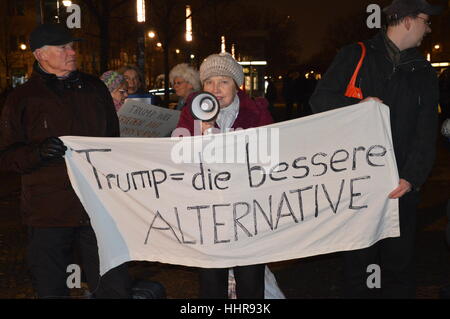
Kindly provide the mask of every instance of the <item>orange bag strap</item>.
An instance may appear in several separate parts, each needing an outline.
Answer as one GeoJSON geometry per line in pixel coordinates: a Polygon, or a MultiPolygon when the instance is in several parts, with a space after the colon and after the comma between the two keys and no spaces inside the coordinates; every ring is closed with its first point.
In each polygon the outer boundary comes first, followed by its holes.
{"type": "Polygon", "coordinates": [[[349,85],[354,86],[355,86],[357,77],[359,73],[361,67],[366,54],[366,48],[363,42],[358,42],[362,49],[362,52],[361,57],[359,61],[352,77],[350,81],[349,85]]]}

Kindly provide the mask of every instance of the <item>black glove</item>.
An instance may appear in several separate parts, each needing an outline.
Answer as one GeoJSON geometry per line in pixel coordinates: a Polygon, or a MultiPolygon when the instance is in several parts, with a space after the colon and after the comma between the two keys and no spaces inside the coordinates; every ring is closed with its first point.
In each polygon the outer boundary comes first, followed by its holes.
{"type": "Polygon", "coordinates": [[[58,159],[62,157],[67,149],[67,148],[59,138],[55,137],[49,137],[39,144],[39,154],[41,159],[44,160],[58,159]]]}

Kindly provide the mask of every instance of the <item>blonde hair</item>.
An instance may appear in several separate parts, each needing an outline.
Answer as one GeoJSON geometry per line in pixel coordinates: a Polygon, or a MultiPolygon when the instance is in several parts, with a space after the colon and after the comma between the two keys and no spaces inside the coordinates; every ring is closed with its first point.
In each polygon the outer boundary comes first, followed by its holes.
{"type": "Polygon", "coordinates": [[[186,63],[182,63],[173,67],[171,71],[170,70],[169,78],[170,84],[171,82],[173,86],[174,79],[178,77],[183,78],[184,80],[192,85],[194,91],[198,91],[201,89],[201,85],[200,81],[199,72],[195,69],[186,63]]]}

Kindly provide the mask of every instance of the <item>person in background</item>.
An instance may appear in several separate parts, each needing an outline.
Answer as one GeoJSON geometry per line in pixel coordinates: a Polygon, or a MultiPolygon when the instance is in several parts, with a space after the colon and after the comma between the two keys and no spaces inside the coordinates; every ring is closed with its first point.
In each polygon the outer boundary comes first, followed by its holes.
{"type": "Polygon", "coordinates": [[[104,82],[108,89],[111,94],[114,104],[116,111],[119,111],[125,100],[129,96],[127,91],[128,87],[128,83],[123,75],[115,71],[109,70],[111,71],[107,71],[101,75],[100,79],[104,82]]]}
{"type": "Polygon", "coordinates": [[[169,79],[175,91],[175,93],[179,98],[177,106],[174,108],[177,110],[181,110],[185,106],[187,98],[194,92],[201,90],[201,85],[198,71],[184,62],[173,67],[169,75],[169,79]]]}
{"type": "Polygon", "coordinates": [[[88,215],[71,185],[64,160],[66,148],[58,136],[74,135],[78,136],[119,137],[119,124],[112,99],[105,85],[98,78],[81,72],[77,70],[77,57],[74,42],[81,40],[73,37],[63,25],[55,24],[42,24],[35,28],[30,35],[30,47],[36,60],[34,64],[31,78],[24,84],[17,88],[8,96],[2,113],[0,125],[0,169],[21,173],[22,188],[21,193],[21,210],[24,221],[28,228],[28,246],[27,259],[32,277],[32,284],[38,298],[65,298],[71,295],[66,281],[71,273],[67,273],[68,266],[74,263],[74,254],[75,246],[79,248],[82,266],[91,294],[96,298],[131,298],[131,280],[126,266],[122,265],[115,268],[100,277],[99,260],[97,240],[88,215]]]}
{"type": "Polygon", "coordinates": [[[348,84],[361,56],[361,47],[356,43],[344,47],[337,55],[323,78],[318,84],[310,102],[313,111],[317,113],[371,100],[381,102],[389,107],[392,136],[399,177],[399,184],[388,196],[390,200],[399,199],[399,207],[400,237],[384,239],[367,248],[344,253],[346,285],[346,298],[367,298],[371,297],[394,298],[415,298],[415,275],[413,258],[416,227],[416,212],[419,199],[419,191],[431,171],[435,158],[436,137],[438,118],[438,101],[439,97],[437,75],[430,63],[425,59],[417,49],[425,36],[431,32],[431,16],[441,13],[441,7],[431,5],[424,0],[394,0],[384,11],[387,25],[373,38],[364,42],[367,52],[357,79],[364,96],[362,101],[356,98],[344,96],[348,84]],[[370,289],[367,285],[367,266],[376,264],[381,268],[381,289],[370,289]]]}
{"type": "Polygon", "coordinates": [[[450,119],[450,68],[447,68],[440,74],[439,79],[440,99],[441,113],[441,117],[443,121],[447,119],[450,119]]]}
{"type": "Polygon", "coordinates": [[[267,81],[267,86],[265,94],[265,98],[266,98],[269,104],[269,110],[272,115],[272,117],[274,117],[275,105],[275,103],[278,97],[277,90],[274,80],[272,77],[269,77],[267,81]]]}
{"type": "Polygon", "coordinates": [[[439,79],[440,100],[441,116],[441,123],[442,121],[441,130],[442,134],[445,138],[444,141],[444,145],[446,149],[450,151],[450,68],[447,68],[440,74],[439,79]]]}
{"type": "Polygon", "coordinates": [[[127,93],[128,91],[128,98],[138,99],[142,99],[142,102],[155,105],[160,105],[162,102],[159,96],[151,94],[146,90],[144,77],[140,70],[135,66],[131,65],[129,66],[124,66],[118,69],[117,72],[123,75],[128,84],[127,93]]]}
{"type": "MultiPolygon", "coordinates": [[[[440,104],[442,111],[442,118],[443,122],[441,128],[441,132],[444,138],[444,141],[447,151],[450,152],[450,67],[441,74],[440,78],[440,104]]],[[[447,218],[446,239],[448,247],[450,247],[450,197],[447,201],[447,218]]],[[[443,299],[450,299],[450,284],[448,284],[440,289],[440,297],[443,299]]]]}
{"type": "MultiPolygon", "coordinates": [[[[226,132],[232,129],[240,128],[244,129],[272,124],[273,120],[268,110],[268,103],[264,98],[253,99],[239,89],[244,80],[244,73],[241,65],[228,53],[222,53],[209,55],[200,66],[200,79],[203,86],[203,90],[212,94],[217,98],[220,106],[220,111],[216,120],[211,122],[201,122],[199,126],[201,134],[205,134],[214,127],[222,132],[226,132]]],[[[233,267],[236,284],[236,297],[246,299],[255,298],[264,299],[264,280],[265,264],[233,267]]],[[[226,299],[228,295],[228,286],[229,268],[214,269],[200,268],[200,298],[215,298],[226,299]]],[[[181,113],[177,128],[186,128],[193,136],[195,122],[191,112],[192,95],[191,95],[181,113]]]]}
{"type": "Polygon", "coordinates": [[[123,75],[128,84],[128,95],[139,95],[146,94],[149,92],[146,92],[145,87],[145,83],[144,78],[141,72],[136,66],[130,65],[128,66],[124,66],[120,68],[117,72],[123,75]]]}

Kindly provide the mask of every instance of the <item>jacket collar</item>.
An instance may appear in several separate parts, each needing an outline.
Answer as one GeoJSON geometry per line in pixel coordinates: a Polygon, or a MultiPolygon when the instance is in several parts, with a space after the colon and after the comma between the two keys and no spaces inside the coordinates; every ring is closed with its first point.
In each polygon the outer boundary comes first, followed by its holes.
{"type": "MultiPolygon", "coordinates": [[[[393,61],[389,53],[389,50],[394,50],[390,53],[395,53],[394,48],[385,42],[390,41],[387,37],[385,30],[381,30],[378,34],[368,41],[368,45],[373,49],[385,55],[393,64],[398,65],[405,64],[413,62],[427,62],[423,56],[416,48],[412,48],[396,52],[399,56],[393,61]]],[[[396,45],[392,43],[392,45],[396,45]]]]}
{"type": "Polygon", "coordinates": [[[37,61],[35,61],[33,67],[33,72],[32,77],[36,77],[42,79],[47,87],[49,88],[57,94],[60,95],[62,94],[64,89],[80,89],[84,86],[80,76],[80,72],[76,70],[70,73],[67,77],[61,78],[58,77],[54,74],[46,72],[42,69],[37,61]]]}

